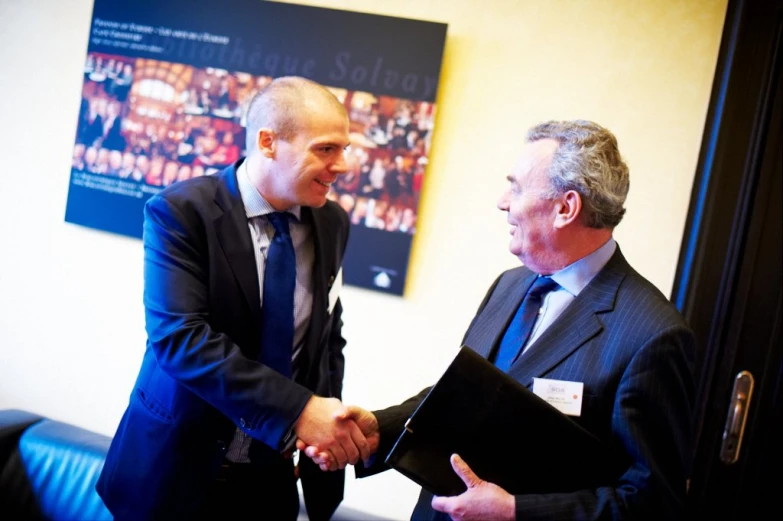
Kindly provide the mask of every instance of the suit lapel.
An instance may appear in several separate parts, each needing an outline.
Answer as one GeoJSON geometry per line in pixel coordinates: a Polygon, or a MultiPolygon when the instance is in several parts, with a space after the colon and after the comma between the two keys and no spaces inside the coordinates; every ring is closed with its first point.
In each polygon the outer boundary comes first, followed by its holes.
{"type": "MultiPolygon", "coordinates": [[[[333,263],[334,237],[331,229],[326,221],[322,210],[318,208],[302,207],[302,220],[310,225],[313,236],[314,253],[313,276],[313,300],[309,327],[298,365],[301,368],[307,368],[312,366],[311,362],[314,358],[321,340],[321,333],[325,331],[324,320],[326,318],[328,282],[329,271],[333,263]]],[[[309,377],[309,372],[302,370],[299,374],[305,382],[309,377]]]]}
{"type": "Polygon", "coordinates": [[[534,377],[539,377],[550,370],[602,330],[603,326],[597,314],[612,311],[620,285],[627,273],[628,265],[618,248],[608,263],[594,278],[556,320],[526,352],[521,355],[509,370],[509,375],[527,387],[531,387],[534,377]]]}
{"type": "Polygon", "coordinates": [[[219,175],[220,182],[215,197],[215,201],[224,212],[214,220],[215,231],[217,238],[240,288],[249,306],[251,314],[260,321],[260,294],[257,268],[253,244],[248,225],[245,207],[242,201],[237,182],[236,171],[241,161],[222,171],[219,175]]]}
{"type": "Polygon", "coordinates": [[[303,213],[309,216],[313,234],[314,253],[313,280],[313,314],[322,315],[327,307],[327,294],[325,290],[328,285],[329,270],[332,265],[333,252],[335,247],[333,231],[324,218],[322,209],[316,208],[303,207],[303,213]]]}
{"type": "Polygon", "coordinates": [[[501,281],[502,287],[500,284],[484,309],[465,340],[465,344],[485,358],[489,357],[495,347],[500,341],[527,291],[534,281],[537,275],[528,271],[526,275],[511,277],[507,282],[501,281]]]}

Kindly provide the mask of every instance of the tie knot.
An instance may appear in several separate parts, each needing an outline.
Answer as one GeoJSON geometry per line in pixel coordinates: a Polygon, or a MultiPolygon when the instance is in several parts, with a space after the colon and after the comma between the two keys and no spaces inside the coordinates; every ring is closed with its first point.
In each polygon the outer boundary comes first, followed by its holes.
{"type": "Polygon", "coordinates": [[[277,234],[282,234],[289,235],[289,227],[288,212],[274,212],[267,214],[267,218],[274,228],[277,234]]]}
{"type": "Polygon", "coordinates": [[[530,288],[528,292],[528,296],[533,297],[540,297],[545,294],[558,288],[559,284],[549,277],[538,277],[530,288]]]}

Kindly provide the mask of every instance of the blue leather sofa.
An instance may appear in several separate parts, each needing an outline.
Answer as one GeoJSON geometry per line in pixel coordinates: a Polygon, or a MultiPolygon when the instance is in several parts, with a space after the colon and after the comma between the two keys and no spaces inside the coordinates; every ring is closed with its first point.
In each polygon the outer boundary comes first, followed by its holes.
{"type": "MultiPolygon", "coordinates": [[[[95,490],[95,485],[102,469],[111,438],[65,423],[48,419],[22,410],[0,410],[0,520],[7,521],[25,520],[56,521],[111,521],[112,517],[95,490]]],[[[389,521],[341,506],[333,517],[333,521],[389,521]]],[[[307,521],[303,504],[299,521],[307,521]]]]}
{"type": "Polygon", "coordinates": [[[95,485],[103,465],[104,459],[109,447],[110,438],[64,423],[44,418],[25,411],[15,410],[0,411],[0,513],[0,517],[7,520],[71,520],[98,521],[111,520],[112,517],[95,491],[95,485]]]}

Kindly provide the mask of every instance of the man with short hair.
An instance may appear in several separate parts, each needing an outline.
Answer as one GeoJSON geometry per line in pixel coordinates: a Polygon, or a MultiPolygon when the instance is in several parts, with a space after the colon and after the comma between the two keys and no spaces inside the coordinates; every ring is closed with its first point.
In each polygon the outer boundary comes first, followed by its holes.
{"type": "MultiPolygon", "coordinates": [[[[370,457],[368,442],[353,421],[336,421],[333,414],[339,409],[344,365],[341,308],[337,295],[340,270],[350,227],[345,211],[326,197],[333,182],[346,171],[344,150],[349,144],[347,110],[326,88],[300,77],[278,78],[255,96],[248,109],[247,156],[215,176],[202,176],[171,185],[146,202],[144,216],[144,300],[148,340],[143,362],[127,409],[115,434],[97,489],[116,520],[187,519],[243,519],[296,520],[299,510],[297,473],[290,455],[297,438],[330,451],[341,465],[370,457]]],[[[298,466],[310,520],[328,520],[342,499],[344,476],[323,474],[306,458],[298,466]]]]}
{"type": "MultiPolygon", "coordinates": [[[[531,128],[521,157],[508,178],[509,184],[497,204],[511,226],[510,250],[525,265],[502,273],[490,288],[463,338],[463,344],[483,355],[522,384],[531,388],[534,378],[583,383],[581,409],[573,419],[605,443],[611,454],[602,469],[596,469],[593,485],[577,491],[556,487],[536,494],[504,489],[480,479],[458,455],[452,455],[452,467],[467,486],[466,492],[456,497],[435,497],[423,490],[411,519],[508,520],[681,519],[691,465],[694,335],[674,307],[659,290],[628,265],[611,233],[623,217],[630,176],[611,131],[589,121],[550,121],[531,128]]],[[[372,468],[355,468],[359,478],[388,469],[382,462],[413,412],[430,389],[426,390],[400,405],[373,414],[356,407],[348,407],[340,416],[355,419],[373,444],[380,443],[372,468]]],[[[503,465],[503,451],[538,451],[540,447],[519,446],[503,432],[498,432],[498,465],[503,465]]],[[[338,467],[325,451],[299,444],[324,469],[338,467]]],[[[536,468],[518,468],[518,472],[535,476],[536,468]]],[[[541,428],[531,416],[530,429],[541,428]]]]}
{"type": "Polygon", "coordinates": [[[150,169],[150,163],[149,158],[145,155],[140,155],[136,157],[135,166],[131,174],[131,178],[135,181],[144,181],[150,169]]]}
{"type": "Polygon", "coordinates": [[[132,177],[135,169],[137,158],[132,152],[128,151],[122,154],[122,164],[118,171],[118,176],[123,179],[133,178],[132,177]]]}
{"type": "Polygon", "coordinates": [[[165,158],[159,156],[153,158],[150,162],[150,167],[144,178],[144,182],[153,186],[161,186],[163,179],[163,171],[165,162],[165,158]]]}

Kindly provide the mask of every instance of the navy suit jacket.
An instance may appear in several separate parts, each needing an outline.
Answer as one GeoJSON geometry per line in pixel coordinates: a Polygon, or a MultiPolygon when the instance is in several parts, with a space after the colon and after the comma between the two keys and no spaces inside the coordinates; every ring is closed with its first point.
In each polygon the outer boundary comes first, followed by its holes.
{"type": "MultiPolygon", "coordinates": [[[[144,209],[144,300],[148,341],[141,368],[126,410],[111,445],[97,490],[115,517],[134,519],[177,519],[193,517],[214,477],[238,426],[270,450],[282,451],[285,437],[313,393],[328,397],[341,397],[344,359],[340,302],[328,313],[328,292],[340,268],[350,228],[346,213],[331,201],[322,208],[302,208],[302,219],[311,225],[315,251],[313,274],[313,307],[305,343],[297,362],[295,382],[259,363],[261,311],[259,283],[251,236],[237,183],[236,170],[241,161],[218,174],[177,183],[149,199],[144,209]]],[[[299,468],[310,519],[328,519],[342,500],[344,473],[323,473],[304,457],[299,468]]],[[[263,503],[275,500],[259,494],[259,511],[263,513],[263,503]]]]}
{"type": "MultiPolygon", "coordinates": [[[[544,333],[510,368],[509,374],[528,388],[532,387],[534,377],[584,382],[581,416],[574,419],[606,443],[614,456],[605,464],[615,479],[604,481],[597,479],[594,488],[582,490],[553,490],[544,494],[516,494],[517,519],[552,520],[645,519],[672,520],[681,518],[691,457],[691,412],[694,396],[693,363],[695,352],[693,334],[673,305],[650,283],[629,266],[618,248],[608,263],[544,333]]],[[[496,348],[525,293],[536,277],[528,268],[520,267],[502,273],[487,293],[462,342],[486,358],[496,348]]],[[[426,394],[426,390],[398,406],[376,412],[381,430],[381,442],[374,467],[367,470],[357,467],[357,475],[361,477],[385,470],[383,460],[401,431],[406,420],[426,394]]],[[[449,519],[431,508],[432,495],[423,489],[411,519],[449,519]]],[[[497,457],[502,460],[502,450],[538,450],[534,447],[520,447],[498,432],[498,440],[503,446],[497,457]]],[[[520,468],[518,472],[535,473],[535,468],[520,468]]]]}

